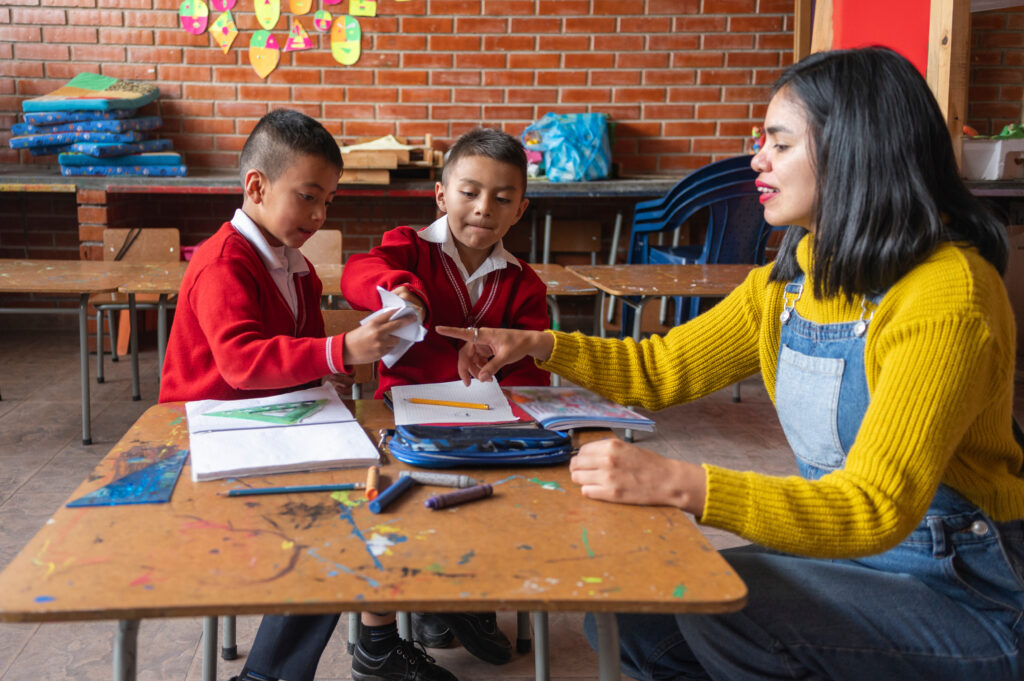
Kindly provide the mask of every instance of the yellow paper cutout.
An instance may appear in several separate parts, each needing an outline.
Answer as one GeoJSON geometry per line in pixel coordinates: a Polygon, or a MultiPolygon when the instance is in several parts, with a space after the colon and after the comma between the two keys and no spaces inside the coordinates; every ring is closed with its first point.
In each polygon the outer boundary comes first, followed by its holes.
{"type": "Polygon", "coordinates": [[[314,16],[314,25],[315,29],[321,32],[326,32],[330,30],[332,21],[332,16],[330,12],[326,10],[318,10],[314,16]]]}
{"type": "Polygon", "coordinates": [[[360,16],[375,17],[377,4],[376,0],[349,0],[349,14],[355,16],[360,16]]]}
{"type": "Polygon", "coordinates": [[[192,34],[197,35],[202,34],[206,29],[208,20],[209,10],[207,4],[202,0],[183,0],[179,6],[179,20],[183,29],[192,34]]]}
{"type": "Polygon", "coordinates": [[[289,6],[292,13],[298,15],[302,15],[306,14],[310,11],[312,4],[312,0],[290,0],[289,6]]]}
{"type": "Polygon", "coordinates": [[[227,53],[238,34],[237,28],[230,11],[226,11],[220,15],[210,27],[210,33],[214,40],[221,48],[223,53],[227,53]]]}
{"type": "Polygon", "coordinates": [[[280,58],[280,52],[275,37],[267,31],[255,31],[250,41],[249,54],[250,63],[260,78],[266,78],[278,65],[280,58]]]}
{"type": "Polygon", "coordinates": [[[331,30],[331,51],[335,60],[344,65],[352,65],[358,61],[361,51],[361,30],[358,20],[351,16],[345,16],[335,20],[331,30]]]}
{"type": "Polygon", "coordinates": [[[211,6],[214,11],[223,12],[227,12],[234,8],[237,0],[211,0],[211,6]]]}
{"type": "Polygon", "coordinates": [[[257,19],[262,28],[268,31],[273,29],[276,25],[280,17],[280,0],[254,0],[254,6],[257,19]]]}

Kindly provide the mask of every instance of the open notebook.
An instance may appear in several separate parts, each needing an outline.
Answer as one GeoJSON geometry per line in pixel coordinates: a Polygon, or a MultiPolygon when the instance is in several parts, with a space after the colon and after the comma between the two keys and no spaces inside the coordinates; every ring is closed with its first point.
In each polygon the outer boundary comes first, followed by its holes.
{"type": "Polygon", "coordinates": [[[192,479],[198,481],[263,474],[367,466],[379,462],[378,452],[352,414],[331,387],[322,386],[268,397],[232,401],[205,400],[186,403],[190,442],[192,479]]]}

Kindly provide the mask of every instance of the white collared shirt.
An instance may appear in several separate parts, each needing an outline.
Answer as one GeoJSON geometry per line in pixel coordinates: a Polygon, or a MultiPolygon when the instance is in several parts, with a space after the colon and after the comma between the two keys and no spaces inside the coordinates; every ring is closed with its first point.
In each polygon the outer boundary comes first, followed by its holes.
{"type": "Polygon", "coordinates": [[[297,274],[304,276],[309,274],[309,268],[302,254],[296,249],[285,246],[273,247],[269,245],[259,228],[241,209],[237,209],[230,223],[257,251],[272,277],[283,297],[288,304],[294,317],[298,315],[298,300],[293,275],[297,274]]]}
{"type": "Polygon", "coordinates": [[[443,252],[451,257],[455,263],[470,296],[471,303],[476,304],[483,292],[483,286],[487,275],[494,271],[506,268],[510,263],[520,269],[521,265],[515,256],[505,250],[501,241],[497,242],[486,259],[472,274],[468,274],[455,245],[455,241],[448,226],[447,215],[443,215],[427,227],[417,232],[418,236],[425,241],[440,244],[443,252]]]}

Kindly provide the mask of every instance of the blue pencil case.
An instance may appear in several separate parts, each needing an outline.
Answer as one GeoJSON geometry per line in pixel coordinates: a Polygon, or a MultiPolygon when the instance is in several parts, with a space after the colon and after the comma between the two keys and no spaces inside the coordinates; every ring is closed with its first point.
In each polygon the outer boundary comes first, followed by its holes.
{"type": "Polygon", "coordinates": [[[389,449],[396,459],[408,464],[428,468],[491,466],[543,465],[565,462],[573,455],[572,438],[563,432],[540,429],[474,426],[470,427],[447,426],[408,425],[397,427],[389,443],[389,449]]]}

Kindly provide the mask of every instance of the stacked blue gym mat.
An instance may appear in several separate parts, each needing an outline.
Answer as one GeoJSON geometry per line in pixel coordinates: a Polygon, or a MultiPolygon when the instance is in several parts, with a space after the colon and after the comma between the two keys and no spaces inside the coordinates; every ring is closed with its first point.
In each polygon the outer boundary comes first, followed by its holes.
{"type": "Polygon", "coordinates": [[[24,122],[12,125],[11,149],[27,149],[31,155],[57,154],[63,176],[106,175],[183,176],[188,172],[180,154],[172,151],[172,140],[151,137],[149,132],[161,128],[162,120],[159,116],[138,116],[139,109],[158,97],[159,91],[156,85],[85,73],[76,76],[65,85],[48,94],[22,102],[24,122]]]}

